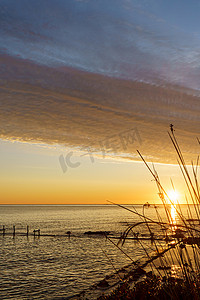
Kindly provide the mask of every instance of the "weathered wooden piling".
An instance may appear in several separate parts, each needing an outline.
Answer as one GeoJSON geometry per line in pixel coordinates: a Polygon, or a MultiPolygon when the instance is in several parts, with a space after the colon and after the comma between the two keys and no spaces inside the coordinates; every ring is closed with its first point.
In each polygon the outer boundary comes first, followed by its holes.
{"type": "Polygon", "coordinates": [[[71,233],[71,231],[67,231],[68,238],[70,239],[71,233]]]}
{"type": "Polygon", "coordinates": [[[16,225],[12,225],[12,227],[6,227],[6,225],[1,225],[0,228],[0,236],[12,236],[13,238],[16,236],[23,236],[28,238],[29,236],[33,236],[34,238],[39,237],[37,238],[44,237],[68,237],[70,240],[71,232],[72,231],[67,231],[66,233],[62,234],[43,233],[41,235],[41,230],[39,229],[35,229],[30,231],[30,226],[28,225],[26,225],[26,229],[24,231],[16,230],[16,225]]]}
{"type": "Polygon", "coordinates": [[[34,239],[36,235],[37,232],[39,238],[40,236],[40,229],[36,229],[38,230],[33,230],[34,239]]]}
{"type": "Polygon", "coordinates": [[[13,237],[15,237],[15,225],[13,225],[13,237]]]}

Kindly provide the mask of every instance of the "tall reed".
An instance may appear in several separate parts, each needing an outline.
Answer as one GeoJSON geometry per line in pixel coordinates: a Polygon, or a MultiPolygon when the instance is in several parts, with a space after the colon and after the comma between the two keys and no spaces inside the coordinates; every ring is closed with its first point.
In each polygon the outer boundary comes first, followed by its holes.
{"type": "MultiPolygon", "coordinates": [[[[196,163],[192,162],[190,168],[186,163],[172,124],[170,124],[170,130],[168,134],[177,155],[177,162],[184,180],[189,197],[186,197],[186,208],[187,214],[183,213],[182,205],[178,201],[174,203],[163,186],[154,166],[151,168],[141,153],[137,151],[141,159],[151,174],[156,184],[158,190],[158,194],[164,209],[164,216],[159,213],[159,209],[154,205],[150,205],[155,210],[157,219],[153,219],[146,215],[145,211],[145,207],[149,205],[144,205],[142,212],[138,212],[135,208],[131,209],[122,205],[117,205],[140,217],[140,221],[128,225],[117,244],[123,246],[129,235],[136,237],[136,231],[145,226],[149,234],[150,239],[156,255],[153,256],[158,260],[152,259],[146,245],[138,236],[137,239],[141,246],[151,267],[154,272],[149,280],[148,276],[142,283],[146,283],[146,287],[141,283],[136,284],[134,288],[130,289],[126,282],[118,291],[113,298],[113,295],[104,299],[136,299],[136,294],[139,299],[188,299],[192,297],[195,299],[200,299],[200,190],[198,174],[199,156],[197,158],[196,163]],[[176,213],[178,221],[175,221],[172,215],[172,210],[176,213]],[[163,236],[163,240],[157,239],[158,232],[163,236]],[[139,298],[140,292],[143,293],[143,298],[139,298]]],[[[198,137],[196,141],[200,144],[198,137]]],[[[172,181],[173,190],[174,185],[172,181]]]]}

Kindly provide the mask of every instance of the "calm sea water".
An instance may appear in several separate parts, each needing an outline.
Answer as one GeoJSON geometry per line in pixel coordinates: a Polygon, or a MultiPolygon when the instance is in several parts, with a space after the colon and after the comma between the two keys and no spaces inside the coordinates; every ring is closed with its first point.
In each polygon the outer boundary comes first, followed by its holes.
{"type": "MultiPolygon", "coordinates": [[[[0,235],[0,299],[61,299],[70,297],[87,288],[107,275],[114,272],[112,263],[117,269],[132,262],[108,240],[100,236],[88,236],[83,233],[87,231],[110,231],[113,236],[119,236],[125,229],[128,223],[139,221],[139,217],[117,206],[101,205],[103,206],[0,206],[0,228],[5,224],[7,232],[12,232],[12,226],[16,225],[16,232],[26,232],[26,226],[29,225],[30,231],[40,228],[42,234],[64,234],[69,230],[72,232],[70,240],[66,237],[56,237],[44,236],[34,238],[33,236],[25,237],[16,235],[15,238],[8,235],[4,236],[0,235]]],[[[123,250],[127,252],[134,260],[139,259],[144,256],[144,252],[136,242],[130,240],[123,246],[123,250]]],[[[150,217],[156,219],[156,214],[155,209],[149,208],[145,213],[150,217]]],[[[163,208],[159,205],[158,209],[160,216],[164,213],[163,208]]],[[[142,212],[143,207],[139,205],[135,207],[138,212],[142,212]]],[[[146,242],[147,249],[151,252],[151,247],[150,242],[146,242]]],[[[144,236],[148,234],[145,228],[140,234],[144,236]]]]}

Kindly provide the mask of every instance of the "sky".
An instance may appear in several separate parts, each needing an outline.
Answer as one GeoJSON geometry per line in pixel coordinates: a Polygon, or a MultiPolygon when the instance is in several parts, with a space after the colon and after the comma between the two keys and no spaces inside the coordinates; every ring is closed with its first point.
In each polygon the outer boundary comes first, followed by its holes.
{"type": "Polygon", "coordinates": [[[0,6],[0,150],[1,204],[91,204],[106,203],[107,199],[119,203],[132,203],[159,202],[155,184],[136,151],[138,148],[149,163],[155,163],[160,175],[168,188],[172,176],[184,199],[183,185],[177,163],[176,156],[168,135],[169,125],[173,124],[187,163],[194,161],[199,153],[198,137],[200,125],[200,61],[199,57],[200,37],[199,1],[129,0],[63,0],[24,1],[1,0],[0,6]]]}

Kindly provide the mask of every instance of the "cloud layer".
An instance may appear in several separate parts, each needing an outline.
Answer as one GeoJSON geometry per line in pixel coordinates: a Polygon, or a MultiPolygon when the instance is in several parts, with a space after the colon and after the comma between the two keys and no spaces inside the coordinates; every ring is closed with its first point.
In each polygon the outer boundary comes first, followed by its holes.
{"type": "Polygon", "coordinates": [[[141,146],[137,142],[129,144],[126,150],[120,150],[134,159],[138,146],[150,160],[166,162],[174,161],[172,148],[169,144],[167,133],[170,123],[174,124],[181,139],[185,151],[189,153],[191,159],[194,153],[199,153],[195,140],[199,133],[200,123],[199,117],[200,105],[199,97],[192,95],[191,90],[181,89],[177,86],[155,86],[148,84],[110,78],[100,75],[83,72],[68,68],[63,70],[41,66],[19,59],[15,59],[8,56],[2,56],[5,72],[2,76],[1,85],[1,107],[0,126],[2,138],[12,138],[49,143],[57,143],[79,147],[92,147],[97,150],[99,149],[99,142],[114,135],[118,135],[122,132],[137,127],[143,142],[141,146]]]}
{"type": "MultiPolygon", "coordinates": [[[[122,132],[137,127],[142,140],[142,145],[136,141],[128,144],[126,149],[121,147],[116,155],[137,159],[135,148],[139,148],[149,161],[174,162],[175,158],[167,134],[170,122],[174,124],[181,141],[183,149],[189,159],[193,159],[200,150],[196,141],[200,128],[199,59],[199,50],[200,40],[195,29],[199,22],[196,16],[197,3],[193,1],[189,5],[182,3],[184,16],[190,8],[190,26],[186,25],[178,15],[173,15],[174,9],[161,0],[153,1],[149,4],[145,1],[117,0],[103,1],[55,1],[51,0],[37,1],[3,1],[0,5],[0,42],[4,46],[1,51],[1,78],[0,129],[2,138],[16,139],[68,145],[80,148],[90,146],[98,152],[100,148],[98,143],[108,137],[116,137],[122,132]]],[[[175,6],[181,3],[177,0],[175,6]]]]}

